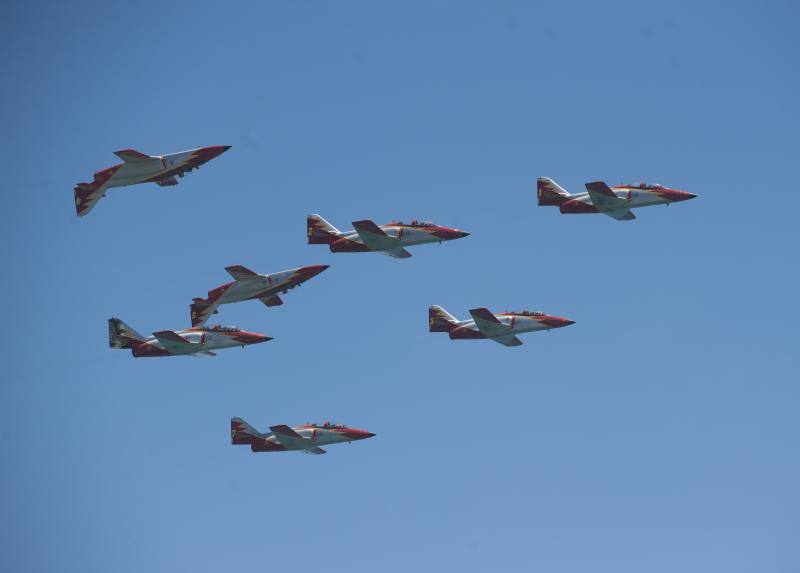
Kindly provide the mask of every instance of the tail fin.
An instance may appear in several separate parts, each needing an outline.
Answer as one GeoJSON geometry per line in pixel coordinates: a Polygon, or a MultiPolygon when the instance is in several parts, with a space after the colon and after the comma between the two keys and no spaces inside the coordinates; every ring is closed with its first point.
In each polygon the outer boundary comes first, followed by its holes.
{"type": "Polygon", "coordinates": [[[260,433],[256,430],[244,420],[241,418],[235,417],[231,419],[231,434],[232,444],[236,445],[240,445],[258,443],[263,439],[264,435],[260,433]]]}
{"type": "Polygon", "coordinates": [[[541,177],[537,179],[537,184],[538,206],[557,206],[571,199],[573,197],[556,183],[552,180],[546,177],[541,177]]]}
{"type": "Polygon", "coordinates": [[[316,214],[312,214],[307,217],[307,226],[308,244],[329,244],[339,237],[340,231],[320,216],[316,214]]]}
{"type": "Polygon", "coordinates": [[[458,320],[441,307],[436,305],[429,306],[429,332],[449,332],[458,326],[458,320]]]}
{"type": "Polygon", "coordinates": [[[109,347],[117,349],[128,349],[133,348],[141,342],[145,340],[145,338],[124,322],[118,318],[112,318],[108,320],[109,334],[109,347]]]}

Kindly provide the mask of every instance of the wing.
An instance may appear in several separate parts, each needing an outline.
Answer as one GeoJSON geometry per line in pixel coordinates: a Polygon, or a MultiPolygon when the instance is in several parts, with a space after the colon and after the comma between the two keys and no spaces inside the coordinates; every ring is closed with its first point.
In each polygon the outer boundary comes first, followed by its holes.
{"type": "Polygon", "coordinates": [[[153,160],[159,160],[159,158],[150,156],[141,152],[131,149],[126,149],[122,150],[116,151],[113,153],[122,160],[127,163],[134,163],[153,160]]]}
{"type": "Polygon", "coordinates": [[[178,184],[178,180],[173,176],[163,177],[154,181],[160,186],[173,186],[178,184]]]}
{"type": "Polygon", "coordinates": [[[475,321],[476,325],[483,334],[489,338],[499,337],[502,336],[510,330],[512,326],[501,323],[494,314],[485,308],[476,308],[469,311],[470,314],[475,321]]]}
{"type": "Polygon", "coordinates": [[[320,455],[321,454],[325,454],[326,452],[325,450],[319,447],[315,446],[311,447],[311,448],[304,450],[304,453],[320,455]]]}
{"type": "Polygon", "coordinates": [[[258,299],[268,307],[278,306],[283,304],[282,300],[279,296],[275,295],[276,296],[264,297],[258,299]]]}
{"type": "Polygon", "coordinates": [[[353,225],[359,236],[366,246],[373,250],[388,250],[398,244],[399,240],[389,236],[372,221],[367,220],[353,222],[353,225]]]}
{"type": "Polygon", "coordinates": [[[500,336],[489,338],[492,340],[506,346],[519,346],[524,343],[517,337],[513,335],[506,335],[504,336],[500,336]]]}
{"type": "Polygon", "coordinates": [[[632,220],[636,218],[634,214],[628,209],[618,209],[612,210],[601,211],[602,213],[611,217],[617,220],[624,220],[622,221],[632,220]]]}
{"type": "Polygon", "coordinates": [[[277,440],[288,449],[301,450],[307,450],[315,447],[312,441],[301,436],[291,428],[285,425],[270,426],[270,428],[277,440]]]}
{"type": "Polygon", "coordinates": [[[231,275],[234,280],[239,281],[245,281],[254,279],[259,277],[259,275],[251,270],[241,265],[234,265],[225,268],[226,271],[231,275]]]}
{"type": "Polygon", "coordinates": [[[82,217],[89,213],[95,205],[105,194],[107,188],[105,184],[98,186],[87,183],[78,183],[74,189],[74,194],[77,216],[82,217]]]}
{"type": "Polygon", "coordinates": [[[400,247],[395,247],[397,248],[387,249],[389,250],[379,251],[383,254],[395,258],[402,258],[400,259],[408,258],[413,255],[405,249],[400,247]]]}
{"type": "Polygon", "coordinates": [[[614,193],[603,181],[596,181],[585,185],[593,204],[599,211],[614,210],[622,209],[627,200],[617,197],[614,193]]]}
{"type": "Polygon", "coordinates": [[[172,353],[185,353],[191,350],[195,344],[185,339],[173,331],[166,330],[166,331],[153,332],[153,336],[163,345],[165,349],[172,353]]]}

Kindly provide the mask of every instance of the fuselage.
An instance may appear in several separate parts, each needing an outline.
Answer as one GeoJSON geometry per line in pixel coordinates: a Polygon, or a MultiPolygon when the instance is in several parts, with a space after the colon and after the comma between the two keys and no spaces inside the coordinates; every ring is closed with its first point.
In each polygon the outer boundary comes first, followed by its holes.
{"type": "MultiPolygon", "coordinates": [[[[554,329],[574,324],[573,320],[537,312],[503,312],[494,315],[501,324],[507,325],[511,329],[503,331],[503,335],[512,335],[554,329]]],[[[480,330],[473,319],[459,321],[456,327],[449,331],[450,339],[483,339],[487,338],[480,330]]]]}
{"type": "MultiPolygon", "coordinates": [[[[439,243],[464,237],[470,234],[463,231],[430,223],[414,223],[410,224],[396,223],[391,223],[384,225],[379,225],[380,229],[390,237],[399,241],[390,248],[401,248],[431,243],[439,243]]],[[[351,230],[342,233],[330,243],[330,251],[335,252],[361,252],[376,251],[366,245],[357,231],[351,230]]]]}
{"type": "Polygon", "coordinates": [[[249,280],[238,280],[227,283],[209,291],[207,300],[214,301],[219,297],[219,305],[268,297],[286,292],[299,285],[327,269],[329,265],[313,265],[265,275],[257,275],[249,280]]]}
{"type": "MultiPolygon", "coordinates": [[[[323,425],[311,424],[305,424],[291,428],[301,437],[311,441],[314,446],[323,446],[327,445],[345,443],[368,438],[375,435],[367,431],[334,424],[323,425]]],[[[285,451],[302,448],[287,447],[280,442],[280,437],[272,433],[246,438],[246,443],[250,443],[252,451],[285,451]]]]}
{"type": "Polygon", "coordinates": [[[192,345],[182,349],[168,349],[154,336],[147,337],[131,349],[134,357],[151,357],[181,355],[187,355],[240,346],[250,345],[268,341],[270,337],[261,334],[244,331],[234,327],[208,326],[201,326],[178,331],[175,333],[192,345]]]}
{"type": "Polygon", "coordinates": [[[94,185],[109,188],[120,187],[149,182],[163,182],[171,180],[176,176],[181,177],[186,173],[195,169],[226,151],[231,146],[210,146],[159,156],[154,156],[135,161],[128,161],[111,166],[95,173],[94,180],[94,185]]]}
{"type": "MultiPolygon", "coordinates": [[[[625,209],[668,204],[693,198],[697,195],[688,192],[672,189],[657,185],[639,184],[641,185],[624,185],[611,187],[612,192],[620,199],[625,200],[617,208],[625,209]]],[[[593,203],[588,192],[571,195],[566,201],[559,205],[560,211],[565,214],[594,213],[600,212],[593,203]]]]}

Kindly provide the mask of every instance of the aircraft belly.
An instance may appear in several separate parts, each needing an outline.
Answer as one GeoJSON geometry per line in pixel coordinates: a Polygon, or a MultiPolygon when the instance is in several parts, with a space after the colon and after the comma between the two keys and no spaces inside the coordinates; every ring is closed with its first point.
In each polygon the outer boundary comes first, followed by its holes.
{"type": "Polygon", "coordinates": [[[249,282],[239,282],[235,283],[222,295],[220,304],[224,304],[232,302],[237,302],[259,298],[268,294],[270,290],[266,286],[263,281],[254,280],[249,282]]]}
{"type": "Polygon", "coordinates": [[[140,183],[159,174],[163,169],[160,161],[158,161],[157,166],[145,165],[136,165],[128,163],[123,164],[121,168],[113,175],[112,180],[115,184],[120,186],[129,185],[140,183]]]}

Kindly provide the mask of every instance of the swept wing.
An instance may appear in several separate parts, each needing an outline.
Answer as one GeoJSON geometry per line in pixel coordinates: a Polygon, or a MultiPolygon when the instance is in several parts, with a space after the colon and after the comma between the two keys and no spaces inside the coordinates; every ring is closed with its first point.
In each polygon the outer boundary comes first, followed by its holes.
{"type": "Polygon", "coordinates": [[[371,220],[353,221],[354,228],[363,242],[371,249],[378,251],[388,250],[397,246],[399,240],[389,236],[371,220]]]}
{"type": "Polygon", "coordinates": [[[288,449],[298,450],[302,450],[308,453],[317,454],[322,454],[327,452],[313,444],[312,440],[305,438],[301,436],[291,428],[285,425],[277,425],[269,427],[277,440],[288,449]]]}

